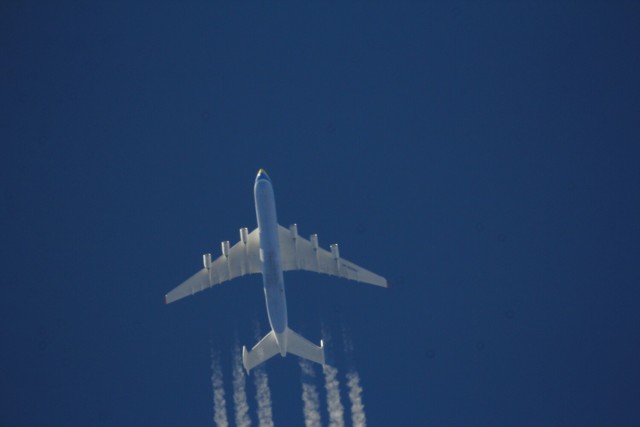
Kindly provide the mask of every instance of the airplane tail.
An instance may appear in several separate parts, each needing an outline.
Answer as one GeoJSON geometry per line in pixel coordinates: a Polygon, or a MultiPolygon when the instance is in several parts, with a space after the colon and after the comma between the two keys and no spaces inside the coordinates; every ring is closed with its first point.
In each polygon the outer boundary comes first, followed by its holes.
{"type": "Polygon", "coordinates": [[[243,345],[243,365],[248,374],[251,369],[262,363],[279,353],[284,356],[288,352],[308,360],[324,365],[325,360],[323,340],[320,341],[320,346],[315,345],[290,329],[286,328],[285,333],[276,335],[272,329],[264,338],[249,351],[243,345]],[[284,346],[284,351],[281,350],[281,346],[284,346]]]}

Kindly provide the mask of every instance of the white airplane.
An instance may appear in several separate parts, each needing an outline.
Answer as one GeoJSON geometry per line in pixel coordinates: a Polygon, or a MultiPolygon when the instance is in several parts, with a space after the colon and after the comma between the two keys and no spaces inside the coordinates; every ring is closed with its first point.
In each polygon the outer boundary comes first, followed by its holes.
{"type": "Polygon", "coordinates": [[[204,268],[167,294],[164,299],[166,304],[240,276],[256,273],[262,273],[264,290],[269,321],[272,330],[248,352],[243,345],[243,365],[247,372],[279,353],[284,357],[288,352],[308,360],[324,365],[325,360],[323,341],[317,346],[288,328],[286,299],[284,286],[283,271],[304,270],[327,274],[387,288],[386,279],[340,257],[337,243],[330,245],[330,252],[319,247],[317,234],[312,234],[309,240],[303,238],[298,235],[296,224],[292,224],[288,229],[277,224],[275,200],[271,180],[263,169],[259,169],[254,186],[254,196],[258,227],[249,234],[247,228],[240,228],[240,241],[231,248],[228,240],[222,242],[222,255],[212,262],[211,254],[203,254],[204,268]]]}

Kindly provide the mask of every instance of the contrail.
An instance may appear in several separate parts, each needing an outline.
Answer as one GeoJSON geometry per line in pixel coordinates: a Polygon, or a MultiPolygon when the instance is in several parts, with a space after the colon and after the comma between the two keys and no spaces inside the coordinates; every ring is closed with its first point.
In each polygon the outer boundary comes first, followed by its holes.
{"type": "Polygon", "coordinates": [[[223,378],[218,355],[214,353],[213,348],[211,350],[211,357],[212,361],[211,365],[212,373],[211,382],[212,380],[213,395],[214,415],[213,419],[217,427],[228,427],[228,423],[223,378]]]}
{"type": "Polygon", "coordinates": [[[328,365],[324,365],[323,370],[325,381],[325,387],[327,394],[327,401],[329,417],[329,427],[344,427],[344,409],[340,399],[340,393],[339,382],[337,379],[337,369],[328,365]]]}
{"type": "Polygon", "coordinates": [[[352,425],[355,427],[362,427],[366,426],[366,418],[364,410],[364,405],[362,401],[362,388],[360,385],[360,379],[358,373],[354,371],[347,373],[347,384],[350,392],[348,393],[351,404],[352,425]]]}
{"type": "Polygon", "coordinates": [[[256,392],[256,399],[258,406],[258,418],[260,427],[273,427],[274,425],[272,411],[271,395],[268,383],[268,377],[264,367],[254,368],[254,381],[256,392]]]}
{"type": "MultiPolygon", "coordinates": [[[[259,424],[260,427],[274,427],[272,408],[271,395],[268,382],[268,375],[264,366],[259,366],[253,369],[254,382],[256,394],[256,400],[258,405],[257,412],[259,424]]],[[[256,321],[254,329],[254,334],[256,341],[260,341],[260,325],[256,321]]]]}
{"type": "MultiPolygon", "coordinates": [[[[340,384],[337,379],[338,369],[327,364],[326,364],[323,367],[323,371],[325,382],[325,387],[327,395],[327,403],[329,418],[329,427],[344,427],[344,408],[341,401],[340,394],[340,384]]],[[[331,336],[324,323],[322,326],[322,334],[324,342],[331,342],[331,336]]]]}
{"type": "Polygon", "coordinates": [[[366,418],[364,409],[364,405],[362,401],[362,393],[363,389],[360,385],[360,378],[358,373],[353,367],[353,354],[354,348],[353,343],[345,327],[342,331],[343,344],[346,358],[351,367],[349,371],[346,375],[347,379],[348,393],[349,399],[351,403],[351,409],[352,425],[355,427],[366,427],[366,418]]]}
{"type": "Polygon", "coordinates": [[[353,353],[354,349],[353,347],[353,343],[346,328],[344,327],[343,326],[342,331],[343,348],[347,361],[347,363],[352,365],[353,363],[353,353]]]}
{"type": "Polygon", "coordinates": [[[249,409],[245,386],[245,375],[243,369],[241,352],[237,342],[234,349],[233,378],[233,397],[235,409],[235,418],[236,426],[241,427],[247,427],[251,425],[251,421],[248,414],[249,409]]]}
{"type": "Polygon", "coordinates": [[[321,419],[319,409],[319,398],[317,390],[313,382],[315,375],[312,364],[304,359],[300,359],[300,365],[302,372],[302,399],[304,404],[303,409],[306,427],[321,427],[321,419]]]}

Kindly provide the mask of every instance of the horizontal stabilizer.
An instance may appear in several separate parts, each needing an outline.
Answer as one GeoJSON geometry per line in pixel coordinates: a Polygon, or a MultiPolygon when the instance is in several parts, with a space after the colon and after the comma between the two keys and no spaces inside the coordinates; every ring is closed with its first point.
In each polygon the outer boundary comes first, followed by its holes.
{"type": "Polygon", "coordinates": [[[247,373],[252,369],[279,353],[284,356],[287,352],[319,364],[324,365],[325,359],[324,355],[323,340],[320,341],[320,346],[317,346],[287,327],[285,334],[279,334],[277,337],[273,330],[268,333],[264,338],[249,351],[243,345],[243,365],[247,373]],[[280,349],[281,346],[287,350],[280,349]],[[280,345],[277,341],[280,340],[280,345]]]}
{"type": "Polygon", "coordinates": [[[325,361],[324,355],[323,340],[320,341],[320,346],[315,345],[300,335],[288,328],[286,329],[287,336],[287,351],[305,359],[324,365],[325,361]]]}
{"type": "Polygon", "coordinates": [[[247,351],[245,346],[243,346],[243,365],[247,373],[256,366],[271,358],[279,352],[279,348],[277,342],[274,331],[272,330],[257,344],[253,347],[251,351],[247,351]]]}

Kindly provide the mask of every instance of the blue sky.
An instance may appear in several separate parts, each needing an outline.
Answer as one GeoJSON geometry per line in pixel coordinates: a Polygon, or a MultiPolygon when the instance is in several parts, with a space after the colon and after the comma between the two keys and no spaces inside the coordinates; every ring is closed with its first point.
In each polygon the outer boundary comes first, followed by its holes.
{"type": "MultiPolygon", "coordinates": [[[[321,246],[339,241],[342,255],[389,278],[388,291],[302,272],[285,275],[291,327],[317,342],[322,325],[332,333],[331,349],[348,406],[345,372],[356,370],[360,376],[368,425],[443,426],[638,425],[640,414],[635,397],[640,393],[639,226],[640,58],[637,53],[639,7],[634,2],[448,2],[289,4],[193,2],[31,2],[5,2],[0,8],[0,111],[2,149],[0,174],[1,298],[0,425],[55,425],[173,425],[212,426],[211,348],[219,352],[231,415],[231,356],[235,343],[253,345],[256,322],[266,331],[266,315],[259,276],[244,278],[171,305],[162,305],[164,294],[201,267],[201,253],[219,254],[220,240],[237,241],[239,227],[256,227],[251,188],[258,168],[265,167],[273,181],[281,224],[298,223],[301,234],[319,233],[321,246]],[[353,341],[353,354],[345,355],[342,333],[353,341]]],[[[271,360],[267,365],[275,425],[302,425],[301,370],[295,357],[271,360]]]]}

